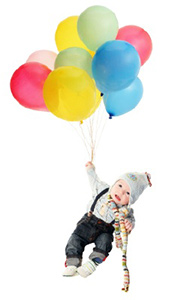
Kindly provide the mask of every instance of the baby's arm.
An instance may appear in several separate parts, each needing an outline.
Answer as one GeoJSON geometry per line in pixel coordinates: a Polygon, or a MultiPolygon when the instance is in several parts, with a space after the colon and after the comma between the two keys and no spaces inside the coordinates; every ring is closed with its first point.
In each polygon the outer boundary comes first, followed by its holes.
{"type": "Polygon", "coordinates": [[[135,225],[134,210],[131,208],[128,215],[127,216],[125,220],[125,227],[127,232],[129,233],[131,232],[135,225]]]}
{"type": "Polygon", "coordinates": [[[100,180],[98,176],[95,171],[95,167],[92,162],[87,162],[85,166],[86,168],[89,180],[93,194],[95,195],[99,193],[106,188],[109,187],[108,184],[107,184],[100,180]]]}

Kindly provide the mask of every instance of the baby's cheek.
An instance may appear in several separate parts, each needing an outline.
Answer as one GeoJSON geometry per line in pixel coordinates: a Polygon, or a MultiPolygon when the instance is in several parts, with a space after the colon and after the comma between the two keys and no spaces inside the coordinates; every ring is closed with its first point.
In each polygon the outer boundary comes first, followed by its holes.
{"type": "Polygon", "coordinates": [[[125,197],[124,201],[124,205],[127,205],[129,202],[129,198],[127,197],[125,197]]]}

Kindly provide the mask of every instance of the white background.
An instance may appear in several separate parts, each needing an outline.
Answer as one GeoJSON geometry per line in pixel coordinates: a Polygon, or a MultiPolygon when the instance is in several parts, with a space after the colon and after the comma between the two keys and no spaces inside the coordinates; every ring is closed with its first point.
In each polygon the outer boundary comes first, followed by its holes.
{"type": "MultiPolygon", "coordinates": [[[[0,243],[0,269],[1,299],[65,299],[69,297],[88,299],[127,297],[131,300],[152,299],[192,299],[192,251],[192,211],[193,207],[192,186],[192,95],[192,52],[192,31],[193,27],[191,1],[165,1],[142,0],[128,1],[58,1],[28,1],[18,0],[1,3],[0,15],[1,29],[0,106],[1,137],[0,156],[1,183],[0,196],[0,226],[1,230],[0,243]],[[62,278],[66,242],[76,223],[85,211],[86,205],[90,199],[91,193],[84,165],[89,158],[81,140],[66,122],[55,117],[49,113],[33,111],[20,106],[12,96],[9,87],[10,78],[15,70],[24,63],[32,52],[42,49],[57,51],[54,39],[55,31],[60,21],[72,15],[78,15],[88,7],[97,4],[101,4],[113,10],[118,18],[120,27],[127,25],[138,25],[145,29],[150,35],[153,41],[153,51],[149,60],[141,69],[139,76],[144,86],[144,96],[135,110],[121,117],[109,120],[100,143],[95,162],[98,175],[103,180],[111,184],[116,177],[126,171],[147,171],[151,173],[153,186],[146,190],[134,207],[136,220],[136,227],[129,238],[128,255],[128,264],[131,275],[131,285],[129,295],[121,291],[122,285],[121,251],[114,247],[108,259],[93,275],[86,279],[78,277],[70,278],[62,278]]],[[[92,248],[88,248],[84,257],[85,261],[92,248]]]]}

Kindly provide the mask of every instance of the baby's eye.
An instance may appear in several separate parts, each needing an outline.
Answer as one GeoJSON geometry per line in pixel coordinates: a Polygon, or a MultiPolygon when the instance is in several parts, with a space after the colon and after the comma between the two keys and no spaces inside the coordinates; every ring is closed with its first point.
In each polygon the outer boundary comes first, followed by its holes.
{"type": "Polygon", "coordinates": [[[122,186],[123,185],[119,184],[119,187],[122,188],[122,186]]]}
{"type": "Polygon", "coordinates": [[[127,192],[128,195],[131,195],[129,194],[131,193],[127,192]]]}

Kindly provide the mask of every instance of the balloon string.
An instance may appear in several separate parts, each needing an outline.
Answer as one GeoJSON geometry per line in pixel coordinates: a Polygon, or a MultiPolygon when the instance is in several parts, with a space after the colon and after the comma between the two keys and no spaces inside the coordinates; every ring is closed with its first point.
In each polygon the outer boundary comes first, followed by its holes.
{"type": "Polygon", "coordinates": [[[86,138],[85,140],[84,135],[80,134],[73,124],[70,122],[67,123],[71,125],[71,126],[76,132],[80,137],[82,140],[84,144],[88,154],[90,157],[90,151],[89,153],[88,147],[86,143],[86,138]]]}
{"type": "Polygon", "coordinates": [[[95,137],[94,142],[96,146],[97,137],[101,123],[101,121],[99,124],[99,118],[101,115],[101,103],[96,113],[95,124],[96,122],[95,126],[96,130],[95,131],[95,137]]]}
{"type": "Polygon", "coordinates": [[[93,118],[90,118],[89,121],[89,131],[90,139],[91,149],[94,150],[93,137],[93,118]]]}
{"type": "MultiPolygon", "coordinates": [[[[97,135],[98,137],[100,127],[102,123],[102,117],[100,121],[101,111],[101,105],[102,103],[101,102],[98,108],[95,112],[95,113],[91,115],[88,119],[79,122],[79,131],[76,127],[76,125],[74,125],[74,122],[66,122],[71,125],[71,126],[81,138],[88,154],[91,160],[92,163],[95,157],[95,153],[97,141],[97,135]]],[[[69,109],[66,105],[65,108],[69,113],[70,111],[69,109]]],[[[78,123],[76,122],[75,122],[76,124],[78,123]]]]}
{"type": "Polygon", "coordinates": [[[106,116],[103,104],[101,103],[97,110],[94,114],[90,119],[90,136],[91,140],[92,156],[94,158],[96,150],[98,147],[102,134],[104,131],[105,126],[108,119],[106,116]]]}
{"type": "Polygon", "coordinates": [[[97,149],[108,118],[106,116],[104,107],[101,102],[98,108],[93,115],[91,115],[88,119],[79,122],[79,129],[78,131],[78,127],[72,123],[74,122],[68,122],[81,138],[83,142],[92,163],[94,159],[96,154],[96,149],[97,149]]]}
{"type": "Polygon", "coordinates": [[[92,148],[91,153],[91,161],[93,164],[94,156],[94,150],[92,148]]]}
{"type": "Polygon", "coordinates": [[[95,149],[97,149],[100,141],[103,133],[104,131],[104,129],[106,125],[108,119],[105,119],[105,121],[102,128],[99,136],[96,144],[95,149]]]}
{"type": "Polygon", "coordinates": [[[94,116],[95,118],[94,114],[90,119],[89,122],[90,127],[89,130],[90,137],[91,151],[91,162],[93,162],[95,153],[95,149],[94,136],[94,116]]]}
{"type": "MultiPolygon", "coordinates": [[[[71,126],[76,132],[80,137],[82,140],[85,146],[87,152],[90,157],[90,151],[89,153],[88,146],[90,145],[87,145],[87,141],[83,133],[81,126],[83,123],[83,121],[80,121],[79,125],[80,124],[81,131],[80,129],[81,135],[73,124],[72,122],[68,121],[67,123],[71,125],[71,126]]],[[[67,112],[69,113],[70,111],[69,107],[65,105],[64,105],[67,112]]]]}
{"type": "Polygon", "coordinates": [[[84,133],[82,126],[84,125],[80,123],[80,126],[79,126],[81,134],[82,134],[82,138],[86,148],[89,156],[90,156],[90,151],[88,149],[89,144],[84,133]]]}
{"type": "Polygon", "coordinates": [[[91,144],[92,156],[92,160],[94,159],[96,146],[96,141],[99,128],[98,123],[100,112],[100,106],[90,118],[89,123],[89,129],[91,144]]]}
{"type": "Polygon", "coordinates": [[[99,127],[97,124],[97,128],[98,130],[97,129],[96,142],[95,149],[97,149],[102,136],[102,134],[104,131],[104,129],[106,125],[108,119],[105,112],[104,107],[101,102],[100,109],[100,114],[97,116],[100,116],[100,120],[98,117],[98,121],[100,121],[99,123],[99,127]]]}

